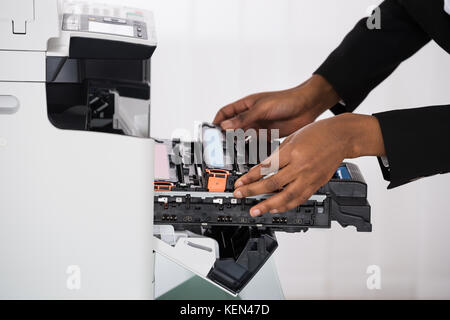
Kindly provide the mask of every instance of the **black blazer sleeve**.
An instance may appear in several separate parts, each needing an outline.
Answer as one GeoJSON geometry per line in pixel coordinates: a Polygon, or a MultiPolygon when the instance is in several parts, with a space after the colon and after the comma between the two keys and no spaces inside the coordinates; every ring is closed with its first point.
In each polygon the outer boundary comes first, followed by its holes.
{"type": "Polygon", "coordinates": [[[450,172],[450,105],[445,105],[441,106],[437,106],[397,110],[380,113],[374,115],[379,121],[384,141],[387,157],[389,164],[386,168],[381,159],[379,159],[384,178],[390,182],[388,189],[396,187],[423,177],[450,172]]]}
{"type": "MultiPolygon", "coordinates": [[[[444,0],[386,0],[380,5],[381,29],[369,29],[366,24],[367,18],[361,20],[319,68],[315,73],[321,75],[331,83],[343,101],[331,109],[336,114],[353,111],[375,87],[392,73],[400,63],[410,57],[432,39],[446,51],[450,53],[450,17],[444,10],[444,0]]],[[[380,123],[387,155],[388,167],[379,159],[384,178],[392,182],[387,188],[392,188],[425,176],[450,172],[450,105],[391,111],[374,115],[380,123]]]]}
{"type": "Polygon", "coordinates": [[[397,0],[386,0],[380,5],[381,29],[368,29],[367,24],[367,18],[360,20],[353,29],[315,72],[328,80],[345,104],[339,104],[332,109],[333,113],[353,112],[357,107],[375,87],[389,76],[399,65],[403,61],[410,57],[430,41],[430,37],[417,23],[397,0]]]}

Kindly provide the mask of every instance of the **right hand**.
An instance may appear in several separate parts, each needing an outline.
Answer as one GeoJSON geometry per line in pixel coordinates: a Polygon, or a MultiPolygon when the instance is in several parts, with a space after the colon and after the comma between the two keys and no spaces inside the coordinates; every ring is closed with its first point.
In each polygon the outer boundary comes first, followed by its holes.
{"type": "Polygon", "coordinates": [[[329,83],[322,77],[318,75],[313,75],[309,80],[297,87],[287,90],[272,92],[266,92],[254,94],[239,100],[220,109],[213,122],[215,125],[219,125],[223,130],[248,129],[279,129],[279,136],[284,137],[313,122],[321,114],[326,110],[335,105],[340,99],[338,95],[329,83]]]}

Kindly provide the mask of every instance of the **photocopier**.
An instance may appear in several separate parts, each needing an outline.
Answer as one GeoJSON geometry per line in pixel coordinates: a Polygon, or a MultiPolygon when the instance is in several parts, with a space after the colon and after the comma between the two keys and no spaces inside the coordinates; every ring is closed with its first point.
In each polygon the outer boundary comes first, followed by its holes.
{"type": "MultiPolygon", "coordinates": [[[[252,218],[248,212],[250,207],[271,195],[263,195],[240,200],[233,197],[233,183],[250,169],[250,163],[228,162],[239,156],[239,151],[231,155],[225,148],[225,134],[218,128],[206,123],[200,125],[196,141],[167,140],[150,137],[151,59],[157,44],[152,13],[145,10],[75,1],[41,0],[1,1],[0,10],[0,299],[154,299],[154,256],[156,252],[235,296],[246,286],[268,260],[278,246],[274,232],[299,232],[314,228],[330,228],[332,220],[364,232],[371,231],[370,206],[367,200],[367,186],[358,168],[351,163],[343,163],[333,178],[305,203],[288,212],[252,218]],[[215,150],[212,156],[201,157],[206,150],[215,150]]],[[[247,160],[251,141],[246,139],[243,158],[247,160]]]]}

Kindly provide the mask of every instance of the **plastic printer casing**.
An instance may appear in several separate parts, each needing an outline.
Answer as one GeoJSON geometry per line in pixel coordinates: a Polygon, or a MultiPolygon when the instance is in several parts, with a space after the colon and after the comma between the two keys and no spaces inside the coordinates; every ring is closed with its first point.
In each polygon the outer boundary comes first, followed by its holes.
{"type": "MultiPolygon", "coordinates": [[[[83,130],[63,130],[76,115],[55,119],[66,108],[65,101],[86,106],[88,84],[93,89],[96,76],[105,85],[119,86],[110,80],[118,75],[107,75],[108,67],[127,65],[147,65],[156,44],[151,13],[124,8],[98,8],[80,4],[72,6],[52,0],[15,0],[0,2],[0,261],[0,298],[23,299],[153,299],[153,141],[147,137],[136,137],[83,130]],[[78,15],[119,16],[132,21],[141,21],[147,25],[146,39],[72,30],[63,30],[63,13],[72,13],[78,15]],[[75,67],[70,79],[57,79],[58,69],[75,67]],[[96,70],[96,61],[100,61],[104,70],[96,70]]],[[[140,82],[130,79],[128,90],[124,80],[122,88],[112,88],[118,104],[134,99],[140,106],[144,101],[149,112],[149,97],[129,98],[136,94],[131,89],[149,88],[149,80],[141,76],[140,82]]]]}

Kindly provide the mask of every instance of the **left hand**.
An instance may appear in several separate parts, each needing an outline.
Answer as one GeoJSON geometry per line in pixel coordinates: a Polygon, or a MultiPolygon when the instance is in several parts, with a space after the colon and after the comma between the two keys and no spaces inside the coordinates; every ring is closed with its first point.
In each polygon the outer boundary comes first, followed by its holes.
{"type": "Polygon", "coordinates": [[[378,121],[375,117],[355,114],[345,114],[313,123],[301,129],[288,137],[272,155],[260,164],[254,167],[245,175],[236,181],[234,196],[240,198],[270,193],[280,190],[282,191],[251,208],[250,212],[251,216],[258,216],[267,212],[276,213],[285,212],[294,208],[305,202],[322,186],[330,180],[344,159],[368,155],[381,156],[385,154],[382,136],[378,121]],[[262,170],[276,163],[276,157],[278,157],[278,172],[264,179],[262,170]]]}

